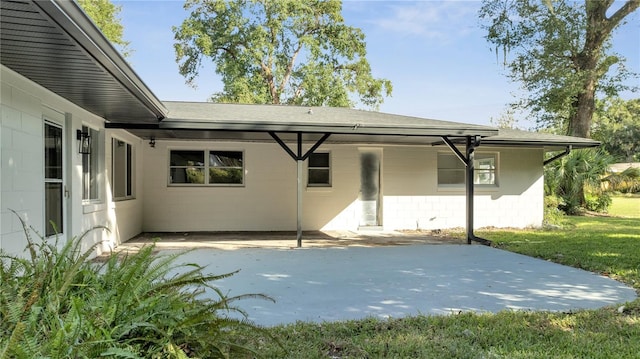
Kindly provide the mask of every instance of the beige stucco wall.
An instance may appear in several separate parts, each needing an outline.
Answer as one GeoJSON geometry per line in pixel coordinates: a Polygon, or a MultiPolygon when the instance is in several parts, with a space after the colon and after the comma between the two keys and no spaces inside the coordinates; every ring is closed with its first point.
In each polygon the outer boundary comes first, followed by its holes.
{"type": "MultiPolygon", "coordinates": [[[[154,149],[144,145],[144,180],[143,231],[259,231],[296,230],[296,164],[276,143],[178,141],[158,141],[154,149]],[[168,186],[168,157],[170,149],[234,150],[245,151],[245,183],[244,187],[168,186]]],[[[330,188],[306,187],[306,163],[304,169],[303,230],[358,229],[360,214],[359,196],[360,184],[359,152],[370,147],[382,151],[382,220],[384,229],[434,229],[465,227],[465,207],[464,188],[437,188],[437,152],[449,150],[439,147],[342,145],[326,143],[317,150],[331,152],[332,184],[330,188]]],[[[475,226],[520,227],[541,225],[543,211],[542,150],[479,148],[478,151],[499,152],[499,186],[495,188],[476,188],[475,226]]]]}
{"type": "Polygon", "coordinates": [[[16,210],[38,233],[43,233],[44,223],[44,121],[50,121],[63,127],[65,168],[64,175],[68,195],[64,200],[66,215],[64,222],[64,236],[60,237],[60,242],[98,226],[107,226],[111,231],[90,231],[82,245],[85,249],[97,242],[102,242],[95,254],[113,247],[123,236],[126,240],[141,230],[141,204],[138,204],[138,216],[126,206],[112,203],[110,197],[108,168],[110,163],[104,144],[109,141],[105,136],[104,120],[36,84],[2,65],[0,76],[1,83],[0,162],[2,171],[0,177],[0,247],[9,253],[25,254],[26,240],[19,220],[9,209],[16,210]],[[89,203],[82,200],[82,157],[78,153],[75,132],[84,125],[97,129],[100,134],[100,172],[100,200],[89,203]],[[118,217],[126,217],[126,221],[119,221],[118,217]],[[124,213],[118,213],[121,206],[124,213]]]}

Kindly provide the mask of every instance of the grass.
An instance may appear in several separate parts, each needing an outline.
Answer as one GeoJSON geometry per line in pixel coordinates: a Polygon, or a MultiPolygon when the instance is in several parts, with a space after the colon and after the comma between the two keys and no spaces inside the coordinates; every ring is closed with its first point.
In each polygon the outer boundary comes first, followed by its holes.
{"type": "Polygon", "coordinates": [[[610,215],[614,216],[623,217],[640,218],[640,195],[620,195],[612,197],[612,204],[608,211],[610,215]]]}
{"type": "MultiPolygon", "coordinates": [[[[254,347],[266,358],[640,358],[640,299],[629,303],[595,310],[584,310],[564,313],[556,312],[540,312],[506,311],[495,314],[460,313],[447,316],[420,316],[383,320],[371,318],[357,321],[314,323],[301,322],[270,328],[269,332],[280,342],[281,347],[272,342],[254,341],[248,344],[254,347]]],[[[497,230],[477,231],[480,236],[492,240],[497,247],[610,276],[640,290],[640,220],[638,215],[633,218],[601,217],[568,217],[562,230],[497,230]]],[[[634,207],[625,200],[614,200],[613,212],[632,217],[634,207]]]]}
{"type": "Polygon", "coordinates": [[[567,217],[563,230],[505,230],[481,231],[477,232],[481,237],[491,239],[497,247],[530,256],[553,261],[562,264],[609,276],[632,286],[640,291],[640,276],[639,272],[640,262],[639,252],[640,244],[640,220],[636,218],[596,217],[567,217]]]}

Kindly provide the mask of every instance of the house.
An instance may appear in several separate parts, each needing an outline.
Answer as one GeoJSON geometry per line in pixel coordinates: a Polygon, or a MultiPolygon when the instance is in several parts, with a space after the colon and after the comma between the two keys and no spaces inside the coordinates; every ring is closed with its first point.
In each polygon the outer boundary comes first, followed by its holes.
{"type": "Polygon", "coordinates": [[[543,166],[546,152],[598,146],[595,141],[467,124],[340,108],[171,102],[160,101],[74,2],[54,0],[6,0],[0,4],[1,115],[0,248],[10,253],[22,253],[27,243],[16,213],[44,237],[56,235],[64,240],[101,225],[111,229],[91,231],[84,240],[85,247],[101,241],[98,251],[108,250],[142,232],[179,231],[297,231],[300,245],[302,230],[357,229],[435,229],[467,226],[468,240],[474,240],[473,227],[524,227],[541,225],[543,213],[543,166]]]}

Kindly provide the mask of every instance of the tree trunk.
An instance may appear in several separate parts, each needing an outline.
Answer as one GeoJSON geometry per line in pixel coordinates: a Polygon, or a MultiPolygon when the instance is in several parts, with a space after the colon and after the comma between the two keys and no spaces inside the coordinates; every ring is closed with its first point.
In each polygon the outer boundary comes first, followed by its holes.
{"type": "Polygon", "coordinates": [[[575,101],[573,111],[568,128],[568,135],[586,138],[590,138],[590,128],[595,107],[595,96],[598,80],[608,71],[608,67],[599,69],[600,58],[602,54],[602,46],[609,37],[614,28],[623,20],[625,16],[634,11],[640,6],[640,0],[627,0],[622,7],[609,17],[605,14],[614,1],[610,0],[585,0],[586,17],[587,21],[585,43],[582,51],[579,55],[578,71],[586,75],[582,89],[575,101]]]}
{"type": "Polygon", "coordinates": [[[595,100],[596,80],[592,76],[586,81],[582,92],[579,93],[576,101],[575,110],[570,120],[568,131],[568,135],[577,137],[590,138],[590,130],[593,114],[595,110],[595,100]]]}

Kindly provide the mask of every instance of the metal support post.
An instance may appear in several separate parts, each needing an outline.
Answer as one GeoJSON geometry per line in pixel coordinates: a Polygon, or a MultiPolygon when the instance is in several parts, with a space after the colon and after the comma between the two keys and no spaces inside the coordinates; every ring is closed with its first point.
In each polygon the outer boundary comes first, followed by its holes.
{"type": "Polygon", "coordinates": [[[299,249],[302,245],[302,219],[303,197],[303,193],[302,189],[303,185],[302,181],[303,175],[303,165],[304,161],[302,151],[302,133],[297,133],[297,157],[296,161],[297,165],[297,237],[297,246],[299,249]]]}
{"type": "Polygon", "coordinates": [[[302,184],[303,166],[303,160],[297,160],[297,237],[296,235],[297,241],[297,247],[302,247],[302,210],[303,206],[302,202],[303,198],[302,184]]]}
{"type": "Polygon", "coordinates": [[[474,142],[470,136],[467,136],[466,141],[466,162],[467,162],[465,179],[466,189],[466,217],[467,241],[470,245],[474,236],[474,168],[475,146],[474,142]]]}

